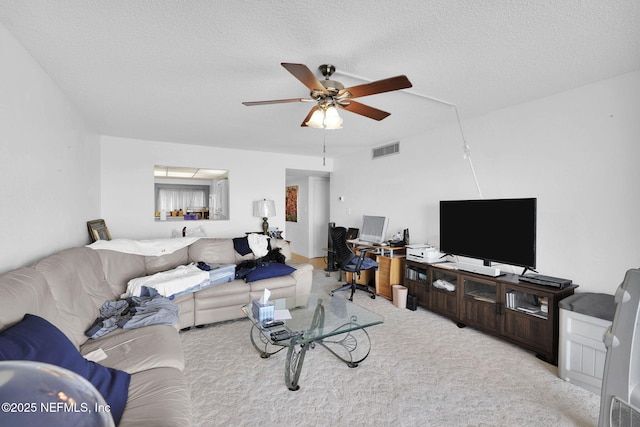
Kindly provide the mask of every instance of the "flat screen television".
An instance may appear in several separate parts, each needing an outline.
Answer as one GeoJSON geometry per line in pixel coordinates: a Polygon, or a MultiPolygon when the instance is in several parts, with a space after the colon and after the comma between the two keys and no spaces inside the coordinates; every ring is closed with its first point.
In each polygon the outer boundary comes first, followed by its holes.
{"type": "Polygon", "coordinates": [[[363,215],[363,220],[358,239],[361,241],[374,244],[378,244],[384,242],[386,239],[388,224],[388,218],[383,216],[379,216],[363,215]]]}
{"type": "Polygon", "coordinates": [[[522,198],[518,199],[462,200],[440,201],[440,252],[483,260],[484,265],[490,266],[492,262],[524,267],[525,269],[534,269],[536,265],[536,222],[537,198],[522,198]]]}

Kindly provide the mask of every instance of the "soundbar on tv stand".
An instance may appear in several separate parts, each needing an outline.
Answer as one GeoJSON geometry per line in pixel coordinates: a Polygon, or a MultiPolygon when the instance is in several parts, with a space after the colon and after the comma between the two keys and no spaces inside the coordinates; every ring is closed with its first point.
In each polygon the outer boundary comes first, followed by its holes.
{"type": "Polygon", "coordinates": [[[463,263],[457,262],[456,265],[457,269],[460,270],[493,277],[497,277],[502,274],[499,268],[491,266],[463,263]]]}

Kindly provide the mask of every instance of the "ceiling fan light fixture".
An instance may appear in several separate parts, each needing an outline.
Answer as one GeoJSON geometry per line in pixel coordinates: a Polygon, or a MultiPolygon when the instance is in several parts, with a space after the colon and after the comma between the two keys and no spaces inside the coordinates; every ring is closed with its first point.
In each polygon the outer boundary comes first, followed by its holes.
{"type": "Polygon", "coordinates": [[[306,65],[297,63],[289,63],[281,62],[282,66],[310,90],[310,98],[293,98],[262,101],[242,102],[247,106],[287,103],[294,102],[316,102],[317,104],[307,115],[301,125],[321,129],[341,129],[343,121],[336,110],[336,106],[356,114],[379,121],[387,117],[390,113],[356,102],[351,99],[382,93],[405,89],[413,86],[406,76],[402,75],[345,88],[342,83],[329,79],[335,71],[335,66],[328,64],[321,65],[319,68],[325,79],[320,81],[306,65]]]}
{"type": "Polygon", "coordinates": [[[324,121],[324,112],[320,109],[316,109],[313,113],[310,118],[305,124],[310,127],[320,129],[324,127],[323,123],[324,121]]]}
{"type": "Polygon", "coordinates": [[[329,106],[326,110],[325,114],[324,125],[325,129],[341,129],[342,127],[343,119],[339,115],[337,109],[333,106],[329,106]]]}

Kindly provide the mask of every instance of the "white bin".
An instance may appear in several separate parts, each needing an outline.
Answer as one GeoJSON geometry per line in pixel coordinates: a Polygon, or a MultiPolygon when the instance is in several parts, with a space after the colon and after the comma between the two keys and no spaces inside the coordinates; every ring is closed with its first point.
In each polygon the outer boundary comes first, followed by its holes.
{"type": "Polygon", "coordinates": [[[558,375],[561,379],[575,384],[596,394],[600,395],[606,355],[606,348],[603,342],[603,335],[611,325],[615,311],[614,295],[586,293],[579,293],[559,301],[560,308],[558,375]]]}

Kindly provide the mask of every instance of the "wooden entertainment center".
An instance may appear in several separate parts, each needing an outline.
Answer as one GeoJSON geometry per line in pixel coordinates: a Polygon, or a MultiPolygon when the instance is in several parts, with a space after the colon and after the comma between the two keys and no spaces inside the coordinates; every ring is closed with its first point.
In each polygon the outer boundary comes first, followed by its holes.
{"type": "Polygon", "coordinates": [[[449,318],[457,323],[459,327],[469,326],[502,338],[534,352],[544,361],[557,365],[558,361],[559,309],[558,302],[562,299],[573,294],[578,286],[572,284],[562,289],[519,282],[517,274],[507,274],[496,277],[485,276],[456,270],[444,265],[428,264],[405,260],[404,284],[408,289],[409,295],[416,297],[419,306],[449,318]]]}

